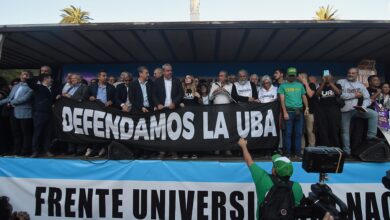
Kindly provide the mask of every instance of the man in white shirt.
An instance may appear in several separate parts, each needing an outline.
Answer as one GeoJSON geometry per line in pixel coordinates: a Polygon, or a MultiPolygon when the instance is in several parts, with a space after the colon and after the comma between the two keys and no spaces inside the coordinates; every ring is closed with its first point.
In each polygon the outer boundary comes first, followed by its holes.
{"type": "Polygon", "coordinates": [[[209,95],[209,101],[213,101],[213,104],[227,104],[232,102],[233,100],[231,96],[231,95],[233,84],[228,81],[228,72],[223,70],[219,72],[218,77],[218,81],[212,84],[209,95]]]}
{"type": "MultiPolygon", "coordinates": [[[[171,64],[165,64],[162,66],[163,72],[163,77],[158,78],[153,85],[153,100],[156,110],[161,110],[167,108],[173,110],[179,106],[184,95],[184,91],[181,82],[177,79],[172,77],[173,73],[171,64]]],[[[178,159],[177,152],[171,152],[172,159],[178,159]]],[[[166,152],[160,152],[159,158],[163,158],[165,156],[166,152]]]]}
{"type": "Polygon", "coordinates": [[[172,110],[178,107],[184,95],[184,92],[180,80],[172,77],[173,72],[171,64],[165,64],[162,66],[163,72],[163,77],[156,80],[153,86],[154,87],[153,94],[153,100],[157,110],[161,110],[164,108],[168,108],[172,110]]]}
{"type": "MultiPolygon", "coordinates": [[[[215,104],[228,104],[234,101],[231,95],[232,90],[233,88],[233,84],[228,81],[228,75],[227,71],[223,70],[221,70],[218,75],[218,81],[212,84],[209,95],[209,100],[214,102],[212,103],[215,104]]],[[[231,156],[232,154],[230,150],[226,150],[228,151],[224,151],[226,156],[231,156]]],[[[218,150],[214,151],[214,155],[219,155],[221,151],[218,150]]]]}
{"type": "Polygon", "coordinates": [[[253,102],[258,99],[258,94],[257,90],[256,85],[248,80],[248,74],[246,70],[243,69],[238,72],[238,76],[239,80],[233,84],[232,93],[231,92],[233,99],[237,102],[253,102]]]}

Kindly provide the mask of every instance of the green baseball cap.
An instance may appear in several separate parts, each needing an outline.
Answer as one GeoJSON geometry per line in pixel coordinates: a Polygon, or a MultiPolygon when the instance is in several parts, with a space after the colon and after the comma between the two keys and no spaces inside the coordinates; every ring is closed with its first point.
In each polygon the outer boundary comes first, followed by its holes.
{"type": "Polygon", "coordinates": [[[293,173],[293,169],[292,162],[286,157],[282,156],[278,154],[276,154],[272,156],[273,167],[275,168],[276,172],[280,177],[291,176],[293,173]]]}
{"type": "Polygon", "coordinates": [[[296,76],[298,71],[297,70],[295,67],[289,67],[286,72],[287,72],[287,75],[290,76],[296,76]]]}

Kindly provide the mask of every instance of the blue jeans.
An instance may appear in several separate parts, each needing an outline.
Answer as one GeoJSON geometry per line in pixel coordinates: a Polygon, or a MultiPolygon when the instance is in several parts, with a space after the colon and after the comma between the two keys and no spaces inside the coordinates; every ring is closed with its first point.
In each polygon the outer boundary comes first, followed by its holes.
{"type": "Polygon", "coordinates": [[[366,108],[368,112],[361,112],[354,110],[347,112],[342,112],[341,129],[341,133],[343,145],[343,150],[348,154],[352,153],[351,152],[350,145],[350,123],[352,118],[355,117],[363,118],[368,119],[368,126],[367,137],[370,138],[376,137],[377,133],[378,113],[371,109],[366,108]]]}
{"type": "Polygon", "coordinates": [[[301,155],[301,139],[303,131],[304,117],[302,112],[298,117],[295,112],[288,112],[289,118],[289,120],[285,121],[286,125],[284,139],[284,146],[287,154],[291,154],[291,148],[292,144],[291,137],[292,139],[293,126],[294,128],[295,150],[295,154],[297,155],[301,155]]]}

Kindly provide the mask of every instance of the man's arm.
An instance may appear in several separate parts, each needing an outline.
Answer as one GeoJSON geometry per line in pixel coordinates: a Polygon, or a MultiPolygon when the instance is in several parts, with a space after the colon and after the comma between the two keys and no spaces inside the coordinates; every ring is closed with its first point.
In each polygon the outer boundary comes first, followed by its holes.
{"type": "Polygon", "coordinates": [[[315,93],[312,89],[307,81],[303,80],[302,83],[304,86],[308,96],[309,96],[310,99],[315,93]]]}
{"type": "Polygon", "coordinates": [[[302,95],[302,98],[305,109],[305,115],[309,114],[309,110],[308,101],[306,95],[302,95]]]}
{"type": "Polygon", "coordinates": [[[31,77],[27,79],[26,82],[29,87],[33,90],[35,91],[39,89],[39,85],[37,84],[38,80],[37,77],[31,77]]]}
{"type": "Polygon", "coordinates": [[[370,106],[371,104],[371,100],[370,95],[367,89],[363,86],[362,87],[361,92],[362,90],[363,98],[364,98],[362,106],[365,107],[370,106]]]}
{"type": "Polygon", "coordinates": [[[24,104],[31,98],[32,98],[33,93],[33,89],[32,91],[28,86],[28,91],[25,93],[19,96],[18,98],[14,99],[10,102],[12,104],[10,105],[15,105],[24,104]]]}
{"type": "Polygon", "coordinates": [[[231,96],[236,102],[242,101],[240,102],[248,102],[249,98],[250,97],[246,97],[238,95],[236,87],[234,83],[233,82],[231,96]]]}
{"type": "Polygon", "coordinates": [[[322,84],[321,82],[319,88],[317,90],[316,95],[319,97],[321,97],[322,92],[325,85],[325,81],[323,80],[322,84]]]}
{"type": "Polygon", "coordinates": [[[9,103],[10,99],[10,96],[9,96],[1,100],[0,101],[0,106],[4,105],[5,104],[9,103]]]}
{"type": "Polygon", "coordinates": [[[377,89],[377,92],[373,95],[370,97],[372,103],[375,103],[376,101],[376,100],[381,93],[381,90],[379,89],[377,89]]]}
{"type": "Polygon", "coordinates": [[[93,101],[97,100],[96,99],[95,95],[93,90],[95,90],[94,85],[92,85],[88,87],[87,94],[88,100],[93,101]]]}
{"type": "Polygon", "coordinates": [[[289,118],[285,103],[285,98],[284,94],[279,94],[280,101],[282,110],[282,112],[284,120],[288,120],[289,118]]]}
{"type": "Polygon", "coordinates": [[[181,82],[178,80],[174,80],[175,85],[176,89],[176,93],[173,98],[172,96],[172,101],[175,105],[177,107],[179,106],[184,96],[184,91],[182,87],[181,82]]]}
{"type": "Polygon", "coordinates": [[[345,86],[342,80],[340,80],[336,82],[338,83],[336,84],[340,84],[342,89],[341,89],[342,91],[340,92],[342,92],[340,97],[344,100],[348,100],[357,98],[355,93],[348,93],[344,91],[345,87],[345,86]]]}
{"type": "Polygon", "coordinates": [[[251,155],[248,150],[247,147],[247,140],[246,140],[242,138],[241,137],[239,141],[238,142],[238,143],[241,148],[243,153],[243,157],[246,162],[248,166],[248,167],[252,167],[251,166],[254,162],[251,155]]]}
{"type": "Polygon", "coordinates": [[[340,95],[342,93],[341,90],[341,86],[339,86],[339,87],[334,84],[333,82],[329,82],[329,84],[332,89],[336,95],[340,95]]]}
{"type": "Polygon", "coordinates": [[[209,100],[212,101],[213,101],[215,97],[214,92],[217,88],[217,85],[214,83],[213,83],[210,90],[209,95],[209,100]]]}

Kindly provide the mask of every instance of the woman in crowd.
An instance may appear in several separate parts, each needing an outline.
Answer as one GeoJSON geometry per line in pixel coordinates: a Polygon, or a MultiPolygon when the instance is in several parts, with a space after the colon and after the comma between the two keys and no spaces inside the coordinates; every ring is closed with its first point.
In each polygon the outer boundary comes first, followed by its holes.
{"type": "Polygon", "coordinates": [[[277,101],[278,96],[277,93],[277,87],[273,86],[272,84],[272,80],[269,75],[265,75],[261,78],[260,83],[261,86],[258,93],[258,102],[263,103],[268,103],[272,102],[277,101]]]}
{"type": "Polygon", "coordinates": [[[382,105],[382,107],[387,108],[385,109],[390,109],[390,84],[386,82],[381,84],[381,93],[378,98],[378,103],[382,105]]]}
{"type": "MultiPolygon", "coordinates": [[[[197,91],[194,78],[192,75],[186,75],[185,79],[183,84],[184,96],[180,105],[181,107],[190,106],[200,105],[201,100],[202,100],[199,93],[197,91]]],[[[191,155],[191,159],[197,159],[198,157],[198,155],[194,152],[189,152],[193,155],[191,155]]],[[[182,155],[182,159],[188,159],[189,156],[187,152],[182,155]]]]}
{"type": "Polygon", "coordinates": [[[334,78],[330,75],[328,76],[324,76],[320,85],[316,93],[319,98],[319,102],[317,126],[317,145],[322,146],[338,147],[341,146],[340,136],[341,122],[341,113],[340,109],[342,104],[340,97],[342,90],[340,85],[334,83],[334,78]]]}
{"type": "Polygon", "coordinates": [[[183,85],[184,95],[182,102],[180,105],[182,107],[188,106],[199,105],[201,100],[200,94],[197,91],[194,78],[192,75],[186,75],[183,85]]]}
{"type": "Polygon", "coordinates": [[[200,85],[200,89],[201,103],[203,105],[208,105],[210,104],[209,95],[209,86],[205,83],[204,83],[200,85]]]}

